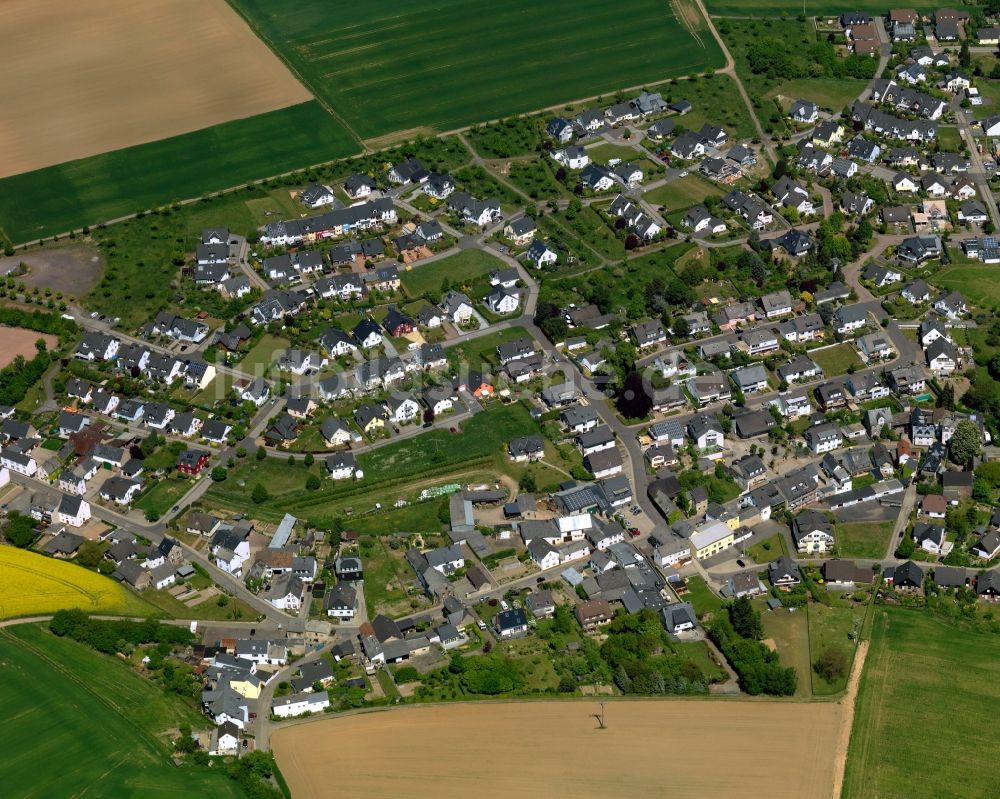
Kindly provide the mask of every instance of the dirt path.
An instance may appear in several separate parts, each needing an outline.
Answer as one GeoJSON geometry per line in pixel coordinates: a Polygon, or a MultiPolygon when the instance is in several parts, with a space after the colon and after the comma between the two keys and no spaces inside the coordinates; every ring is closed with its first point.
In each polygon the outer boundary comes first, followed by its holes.
{"type": "Polygon", "coordinates": [[[840,799],[843,785],[848,753],[854,718],[854,709],[857,698],[859,685],[869,645],[869,641],[861,641],[858,646],[853,665],[851,674],[848,681],[845,695],[842,701],[843,709],[836,745],[834,767],[834,779],[832,795],[832,799],[840,799]]]}

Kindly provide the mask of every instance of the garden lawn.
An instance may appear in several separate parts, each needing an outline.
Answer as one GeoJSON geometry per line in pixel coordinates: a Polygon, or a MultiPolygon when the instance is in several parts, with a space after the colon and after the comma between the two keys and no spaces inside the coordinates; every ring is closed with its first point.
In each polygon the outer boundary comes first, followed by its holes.
{"type": "Polygon", "coordinates": [[[709,589],[703,578],[699,576],[692,576],[687,579],[687,586],[690,592],[681,599],[691,603],[700,618],[707,613],[716,613],[721,611],[723,607],[723,600],[709,589]]]}
{"type": "Polygon", "coordinates": [[[15,243],[29,241],[190,198],[356,153],[360,148],[349,132],[313,100],[299,105],[210,127],[202,130],[0,179],[0,229],[15,243]]]}
{"type": "Polygon", "coordinates": [[[870,647],[860,685],[842,793],[843,799],[905,796],[909,799],[931,799],[959,795],[984,799],[996,795],[995,763],[971,737],[969,723],[988,717],[988,709],[1000,705],[1000,637],[994,633],[964,630],[925,611],[880,606],[876,608],[870,647]]]}
{"type": "Polygon", "coordinates": [[[851,366],[859,367],[863,365],[855,349],[852,344],[846,342],[834,346],[810,351],[809,355],[823,370],[825,378],[846,374],[851,366]]]}
{"type": "Polygon", "coordinates": [[[836,528],[837,554],[842,557],[877,559],[885,556],[895,524],[892,520],[884,521],[837,523],[836,528]]]}
{"type": "Polygon", "coordinates": [[[0,756],[0,771],[4,776],[4,795],[11,799],[46,796],[142,796],[151,799],[171,799],[182,796],[242,797],[237,784],[226,776],[224,769],[174,765],[163,734],[185,722],[204,729],[210,725],[204,717],[177,697],[141,677],[116,658],[100,654],[76,642],[58,638],[39,626],[27,625],[0,631],[0,647],[4,654],[4,678],[0,683],[0,699],[10,719],[16,720],[17,734],[7,735],[0,756]]]}
{"type": "Polygon", "coordinates": [[[440,293],[443,282],[446,278],[450,285],[457,288],[484,276],[495,270],[505,268],[505,264],[501,260],[478,249],[468,249],[435,261],[427,263],[418,262],[400,275],[402,286],[407,295],[414,298],[422,296],[428,292],[440,293]]]}
{"type": "Polygon", "coordinates": [[[287,339],[269,334],[265,334],[240,362],[241,371],[257,375],[266,374],[275,364],[279,353],[291,345],[287,339]]]}
{"type": "Polygon", "coordinates": [[[644,200],[655,206],[664,206],[671,212],[685,209],[703,202],[707,197],[714,196],[719,197],[723,196],[723,191],[714,184],[697,175],[691,174],[685,177],[676,179],[666,184],[644,194],[644,200]]]}
{"type": "Polygon", "coordinates": [[[746,552],[756,563],[761,564],[769,563],[782,555],[788,555],[787,547],[784,536],[778,533],[748,548],[746,552]]]}
{"type": "Polygon", "coordinates": [[[601,164],[606,164],[609,160],[616,159],[624,162],[635,161],[643,157],[643,152],[632,147],[607,143],[604,143],[587,149],[587,153],[591,160],[601,164]]]}
{"type": "Polygon", "coordinates": [[[721,52],[699,18],[697,39],[679,24],[669,5],[658,0],[626,0],[610,5],[600,0],[555,0],[527,5],[520,0],[442,0],[430,14],[427,4],[401,5],[393,0],[373,0],[356,4],[331,3],[326,0],[287,0],[278,6],[268,0],[231,0],[235,8],[322,101],[330,105],[363,140],[420,128],[442,131],[548,107],[567,101],[722,66],[721,52]]]}

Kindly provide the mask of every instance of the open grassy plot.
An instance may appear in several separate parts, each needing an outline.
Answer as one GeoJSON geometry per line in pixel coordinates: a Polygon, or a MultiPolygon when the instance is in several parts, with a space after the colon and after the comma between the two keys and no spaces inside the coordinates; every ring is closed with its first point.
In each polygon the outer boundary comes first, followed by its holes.
{"type": "Polygon", "coordinates": [[[190,478],[174,476],[161,479],[134,504],[136,508],[144,511],[152,518],[159,518],[173,507],[194,485],[190,478]]]}
{"type": "Polygon", "coordinates": [[[223,0],[148,0],[141,5],[123,0],[93,0],[89,2],[10,0],[0,5],[0,22],[7,38],[0,63],[7,80],[4,91],[5,124],[0,132],[0,176],[10,175],[171,136],[311,100],[308,92],[262,43],[223,0]]]}
{"type": "Polygon", "coordinates": [[[988,309],[1000,307],[1000,282],[997,278],[997,267],[978,263],[964,263],[945,266],[931,276],[928,281],[946,291],[958,290],[971,302],[988,309]]]}
{"type": "Polygon", "coordinates": [[[953,126],[939,126],[937,138],[942,151],[959,151],[963,145],[963,140],[957,127],[953,126]]]}
{"type": "Polygon", "coordinates": [[[442,501],[448,502],[440,499],[416,503],[402,508],[392,508],[385,512],[349,519],[347,525],[361,534],[379,535],[404,532],[438,532],[442,526],[439,516],[442,501]]]}
{"type": "Polygon", "coordinates": [[[144,598],[171,618],[194,620],[240,620],[251,621],[258,618],[260,614],[246,603],[232,597],[226,597],[223,605],[218,604],[218,597],[212,597],[203,602],[191,605],[185,604],[164,589],[144,592],[144,598]]]}
{"type": "MultiPolygon", "coordinates": [[[[865,606],[850,607],[830,606],[811,602],[804,610],[808,619],[808,636],[810,655],[813,662],[830,647],[839,647],[848,653],[848,664],[852,663],[857,643],[848,636],[852,632],[860,632],[860,627],[864,614],[865,606]]],[[[810,672],[813,695],[826,695],[837,694],[845,689],[848,674],[832,682],[828,682],[812,670],[810,662],[810,672]]]]}
{"type": "Polygon", "coordinates": [[[617,260],[624,258],[625,254],[624,244],[595,209],[589,207],[583,207],[578,213],[567,210],[556,212],[550,215],[552,219],[557,221],[564,228],[569,231],[593,251],[606,258],[617,260]]]}
{"type": "Polygon", "coordinates": [[[925,612],[895,608],[876,608],[870,647],[860,685],[842,795],[844,799],[866,799],[873,797],[924,799],[959,795],[984,799],[996,795],[995,763],[970,736],[970,724],[988,717],[988,710],[1000,702],[1000,635],[962,630],[925,612]]]}
{"type": "Polygon", "coordinates": [[[860,367],[862,363],[854,347],[849,343],[844,342],[835,346],[810,351],[809,355],[823,370],[825,377],[829,378],[845,374],[851,366],[860,367]]]}
{"type": "Polygon", "coordinates": [[[425,778],[437,785],[437,794],[448,799],[474,794],[487,798],[517,796],[632,797],[669,796],[673,799],[734,794],[827,799],[833,778],[835,740],[843,708],[830,702],[821,705],[767,702],[711,702],[658,700],[612,701],[605,706],[606,729],[598,730],[592,714],[600,710],[593,700],[517,702],[490,705],[460,704],[404,708],[277,729],[272,740],[277,762],[294,795],[323,799],[365,793],[382,796],[397,795],[418,763],[425,778]],[[629,754],[628,764],[604,771],[581,767],[575,758],[538,757],[538,746],[557,739],[566,752],[584,752],[594,746],[629,754]],[[687,747],[684,769],[664,768],[662,730],[683,730],[687,747]],[[433,756],[441,750],[462,752],[476,768],[458,769],[447,759],[433,756]],[[350,753],[376,748],[398,769],[381,768],[381,758],[358,758],[350,753]],[[780,788],[775,788],[774,773],[781,773],[780,788]]]}
{"type": "Polygon", "coordinates": [[[277,458],[242,463],[235,468],[225,482],[213,485],[206,496],[224,507],[251,512],[258,518],[277,519],[286,511],[306,520],[326,521],[351,507],[360,512],[420,486],[425,487],[456,481],[472,473],[479,475],[506,464],[503,446],[513,438],[537,432],[538,427],[523,405],[514,404],[494,408],[464,421],[458,434],[438,429],[361,453],[356,459],[366,475],[362,481],[333,481],[327,478],[321,459],[308,468],[299,458],[294,465],[277,458]],[[252,503],[251,494],[257,484],[264,485],[270,497],[261,504],[252,503]],[[304,487],[310,473],[321,476],[321,487],[313,492],[304,487]]]}
{"type": "Polygon", "coordinates": [[[554,161],[546,156],[539,159],[514,161],[510,162],[507,176],[510,182],[527,194],[533,200],[556,198],[567,196],[568,192],[565,186],[556,180],[554,175],[557,168],[554,161]]]}
{"type": "Polygon", "coordinates": [[[867,84],[864,80],[819,78],[802,78],[784,81],[777,87],[769,92],[767,96],[780,96],[785,99],[785,105],[790,107],[791,103],[798,99],[808,99],[822,108],[830,109],[836,115],[845,105],[850,106],[867,84]]]}
{"type": "Polygon", "coordinates": [[[655,0],[626,0],[610,5],[599,0],[555,0],[527,5],[519,0],[445,0],[434,5],[419,3],[403,6],[391,0],[346,4],[312,0],[289,0],[278,6],[267,0],[230,0],[264,39],[323,101],[329,104],[363,140],[420,127],[444,130],[542,108],[583,97],[721,66],[721,54],[699,17],[691,15],[693,34],[680,24],[668,4],[655,0]]]}
{"type": "Polygon", "coordinates": [[[417,262],[411,269],[402,272],[400,276],[402,285],[407,294],[412,297],[418,297],[427,292],[440,292],[443,282],[446,278],[452,286],[459,286],[482,277],[497,269],[505,268],[505,263],[481,250],[469,249],[429,263],[417,262]]]}
{"type": "Polygon", "coordinates": [[[24,550],[3,545],[0,549],[0,569],[5,590],[0,602],[0,619],[52,613],[57,610],[80,608],[88,612],[140,616],[152,613],[151,606],[113,580],[73,564],[24,550]]]}
{"type": "Polygon", "coordinates": [[[740,140],[756,136],[756,131],[747,108],[740,95],[735,81],[727,74],[715,74],[695,77],[689,80],[676,80],[655,87],[669,103],[685,99],[692,104],[692,109],[682,117],[676,118],[678,126],[691,130],[697,130],[706,122],[724,126],[732,139],[740,140]]]}
{"type": "Polygon", "coordinates": [[[29,172],[0,180],[0,227],[13,242],[18,243],[117,218],[121,216],[246,183],[253,180],[353,154],[359,149],[352,137],[315,100],[287,108],[217,125],[209,128],[29,172]]]}
{"type": "Polygon", "coordinates": [[[841,55],[823,34],[818,33],[812,19],[750,19],[723,19],[715,24],[726,43],[735,61],[736,70],[755,106],[764,131],[782,133],[790,129],[785,108],[802,94],[837,113],[852,100],[874,74],[878,61],[863,56],[841,55]],[[817,92],[817,97],[809,97],[809,91],[817,92]]]}
{"type": "Polygon", "coordinates": [[[810,647],[808,621],[805,609],[801,608],[790,611],[783,607],[773,611],[767,611],[763,613],[764,638],[773,640],[782,665],[796,669],[797,679],[796,697],[807,697],[811,695],[810,686],[810,675],[812,671],[810,660],[810,647]]]}
{"type": "Polygon", "coordinates": [[[891,521],[881,521],[837,523],[836,528],[837,554],[842,557],[869,558],[881,558],[885,556],[894,527],[895,523],[891,521]]]}
{"type": "Polygon", "coordinates": [[[644,194],[644,200],[655,206],[664,206],[671,212],[685,209],[704,201],[706,197],[715,196],[721,197],[724,193],[718,186],[699,176],[691,174],[685,177],[676,179],[666,184],[644,194]]]}
{"type": "Polygon", "coordinates": [[[139,796],[164,799],[181,796],[242,797],[236,783],[226,777],[224,770],[173,765],[164,734],[184,723],[207,728],[205,718],[162,689],[140,677],[118,659],[98,653],[67,639],[60,639],[40,627],[27,625],[0,631],[0,648],[3,652],[4,679],[0,685],[0,700],[17,728],[17,734],[8,735],[0,755],[0,774],[4,774],[4,795],[12,798],[48,796],[139,796]]]}

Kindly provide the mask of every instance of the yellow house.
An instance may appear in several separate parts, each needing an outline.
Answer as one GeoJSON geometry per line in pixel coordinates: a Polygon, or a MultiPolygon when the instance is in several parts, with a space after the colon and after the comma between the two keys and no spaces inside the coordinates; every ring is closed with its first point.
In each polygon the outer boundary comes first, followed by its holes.
{"type": "Polygon", "coordinates": [[[721,521],[711,521],[705,523],[697,528],[690,538],[691,548],[699,559],[707,558],[733,546],[735,540],[734,531],[721,521]]]}
{"type": "Polygon", "coordinates": [[[241,696],[247,699],[258,699],[263,683],[260,679],[254,676],[249,676],[242,679],[230,679],[229,686],[237,693],[241,696]]]}

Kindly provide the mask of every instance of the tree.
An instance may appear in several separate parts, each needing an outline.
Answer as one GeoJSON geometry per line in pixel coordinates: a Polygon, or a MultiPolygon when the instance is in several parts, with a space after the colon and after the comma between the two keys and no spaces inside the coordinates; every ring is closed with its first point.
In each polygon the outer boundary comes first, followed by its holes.
{"type": "Polygon", "coordinates": [[[652,408],[652,399],[647,391],[641,374],[634,370],[628,373],[620,389],[615,398],[615,406],[625,419],[642,419],[648,416],[652,408]]]}
{"type": "Polygon", "coordinates": [[[104,550],[100,543],[94,540],[85,540],[77,550],[76,561],[79,565],[88,568],[96,568],[101,564],[104,559],[104,550]]]}
{"type": "Polygon", "coordinates": [[[305,486],[307,490],[314,491],[318,490],[320,487],[320,479],[317,475],[313,474],[309,474],[307,478],[305,486]]]}
{"type": "Polygon", "coordinates": [[[258,447],[255,456],[258,461],[264,460],[267,456],[264,447],[258,447]]]}
{"type": "Polygon", "coordinates": [[[915,540],[909,535],[905,535],[898,545],[895,555],[902,559],[908,559],[914,554],[915,548],[915,540]]]}
{"type": "Polygon", "coordinates": [[[35,540],[36,536],[32,519],[15,511],[9,514],[5,535],[8,541],[13,545],[20,548],[26,548],[35,540]]]}
{"type": "Polygon", "coordinates": [[[959,57],[959,63],[961,67],[966,69],[970,67],[971,63],[971,55],[969,47],[969,42],[967,38],[964,38],[961,43],[959,57]]]}
{"type": "Polygon", "coordinates": [[[221,482],[226,480],[228,474],[226,469],[221,466],[217,466],[212,469],[211,474],[211,479],[216,482],[221,482]]]}
{"type": "Polygon", "coordinates": [[[269,499],[269,494],[266,488],[261,483],[257,483],[252,490],[251,499],[256,504],[261,504],[265,502],[269,499]]]}
{"type": "Polygon", "coordinates": [[[681,339],[687,339],[690,334],[690,325],[686,318],[682,317],[678,317],[673,320],[673,323],[671,329],[674,336],[681,339]]]}
{"type": "Polygon", "coordinates": [[[749,599],[745,596],[737,599],[729,608],[730,621],[736,633],[745,638],[759,641],[763,636],[763,626],[759,612],[754,609],[749,599]]]}
{"type": "Polygon", "coordinates": [[[534,472],[530,471],[526,471],[519,480],[519,489],[524,492],[533,493],[537,490],[537,482],[534,472]]]}
{"type": "Polygon", "coordinates": [[[957,464],[966,464],[981,454],[982,450],[981,436],[978,427],[971,420],[962,420],[957,424],[953,435],[949,443],[949,453],[952,460],[957,464]]]}
{"type": "Polygon", "coordinates": [[[824,649],[812,666],[817,674],[827,682],[831,683],[845,676],[848,668],[848,656],[843,647],[831,645],[824,649]]]}
{"type": "Polygon", "coordinates": [[[945,385],[937,399],[937,407],[944,408],[948,410],[955,410],[955,399],[954,386],[950,383],[945,385]]]}
{"type": "Polygon", "coordinates": [[[305,466],[310,467],[314,464],[314,455],[311,453],[307,453],[303,460],[305,466]]]}

